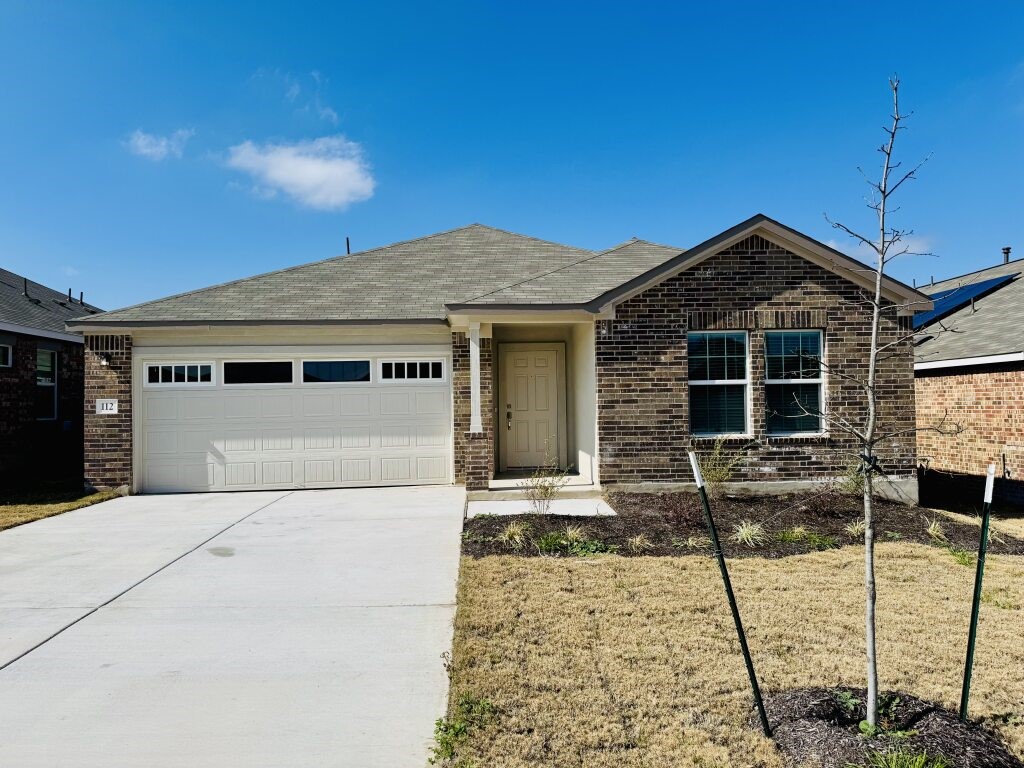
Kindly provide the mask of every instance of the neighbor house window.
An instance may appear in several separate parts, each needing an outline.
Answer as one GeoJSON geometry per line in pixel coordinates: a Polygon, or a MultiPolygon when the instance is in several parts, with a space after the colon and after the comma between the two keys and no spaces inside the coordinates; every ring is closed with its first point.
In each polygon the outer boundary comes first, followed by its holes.
{"type": "Polygon", "coordinates": [[[380,363],[380,377],[382,381],[435,380],[444,380],[444,366],[442,361],[385,361],[380,363]]]}
{"type": "Polygon", "coordinates": [[[185,362],[175,363],[154,363],[146,365],[145,385],[209,385],[213,383],[213,363],[185,362]]]}
{"type": "Polygon", "coordinates": [[[36,382],[35,415],[37,420],[53,420],[57,418],[57,353],[51,350],[43,349],[37,349],[36,364],[36,382]]]}
{"type": "Polygon", "coordinates": [[[223,380],[225,385],[240,384],[272,384],[293,383],[293,363],[289,361],[260,361],[258,362],[225,362],[223,380]]]}
{"type": "Polygon", "coordinates": [[[688,334],[690,422],[691,433],[697,435],[713,435],[744,434],[748,432],[747,406],[749,381],[748,374],[747,333],[743,332],[696,332],[688,334]]]}
{"type": "Polygon", "coordinates": [[[12,349],[11,345],[0,345],[0,367],[11,367],[13,358],[12,349]]]}
{"type": "Polygon", "coordinates": [[[344,361],[303,361],[303,383],[343,383],[370,382],[370,360],[346,360],[344,361]]]}
{"type": "Polygon", "coordinates": [[[765,391],[767,432],[775,434],[821,432],[821,416],[823,400],[822,349],[822,333],[816,330],[772,331],[765,333],[766,372],[765,391]]]}

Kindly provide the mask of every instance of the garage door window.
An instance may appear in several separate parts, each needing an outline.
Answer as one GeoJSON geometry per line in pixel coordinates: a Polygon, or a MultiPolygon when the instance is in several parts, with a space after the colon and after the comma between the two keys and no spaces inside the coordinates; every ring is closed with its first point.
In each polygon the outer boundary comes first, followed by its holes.
{"type": "Polygon", "coordinates": [[[240,362],[225,362],[223,380],[225,385],[282,384],[289,384],[293,382],[293,365],[291,361],[274,361],[240,362]]]}
{"type": "Polygon", "coordinates": [[[210,386],[213,382],[213,363],[186,362],[174,362],[170,363],[161,363],[147,364],[145,386],[181,385],[203,385],[210,386]]]}
{"type": "Polygon", "coordinates": [[[444,368],[443,361],[433,360],[431,361],[382,361],[380,365],[380,377],[382,382],[389,383],[426,380],[444,381],[444,368]]]}
{"type": "Polygon", "coordinates": [[[303,361],[303,383],[349,383],[370,382],[370,360],[344,360],[342,361],[303,361]]]}

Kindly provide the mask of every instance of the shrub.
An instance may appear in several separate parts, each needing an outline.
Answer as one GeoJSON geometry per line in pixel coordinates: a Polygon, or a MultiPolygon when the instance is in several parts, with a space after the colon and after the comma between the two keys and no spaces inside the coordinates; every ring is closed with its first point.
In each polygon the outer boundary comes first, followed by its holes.
{"type": "Polygon", "coordinates": [[[864,477],[862,472],[860,471],[861,463],[858,461],[852,463],[847,466],[837,482],[837,486],[841,492],[851,495],[859,496],[863,495],[864,485],[864,477]]]}
{"type": "Polygon", "coordinates": [[[445,717],[437,720],[435,724],[435,745],[430,749],[431,755],[428,759],[429,764],[448,763],[457,757],[458,749],[471,730],[483,726],[493,718],[494,707],[487,699],[467,697],[461,697],[452,712],[445,717]]]}
{"type": "Polygon", "coordinates": [[[587,532],[583,526],[567,524],[563,530],[563,537],[565,542],[569,545],[576,544],[586,540],[587,532]]]}
{"type": "Polygon", "coordinates": [[[768,540],[768,536],[764,527],[761,523],[744,520],[734,526],[734,531],[731,538],[734,541],[752,548],[756,548],[765,544],[768,540]]]}
{"type": "Polygon", "coordinates": [[[847,524],[844,529],[847,534],[853,538],[863,538],[866,531],[866,521],[863,519],[858,519],[847,524]]]}
{"type": "Polygon", "coordinates": [[[714,443],[711,453],[705,455],[700,458],[700,468],[705,481],[705,490],[710,497],[716,498],[721,496],[725,483],[731,480],[737,467],[746,460],[745,449],[749,446],[743,446],[732,452],[726,451],[726,438],[717,438],[714,443]]]}
{"type": "Polygon", "coordinates": [[[508,523],[498,536],[497,539],[509,549],[518,550],[522,548],[526,541],[526,537],[530,530],[529,523],[522,521],[513,521],[508,523]]]}
{"type": "Polygon", "coordinates": [[[806,535],[806,540],[810,547],[816,550],[825,550],[838,548],[839,544],[837,540],[834,536],[824,535],[812,532],[806,535]]]}
{"type": "Polygon", "coordinates": [[[557,458],[553,458],[535,470],[530,477],[519,483],[519,487],[523,490],[525,497],[529,502],[531,511],[535,514],[547,514],[550,508],[551,501],[555,499],[563,486],[568,482],[567,470],[559,466],[557,458]]]}
{"type": "Polygon", "coordinates": [[[599,540],[586,538],[586,531],[583,527],[567,525],[562,531],[551,531],[538,538],[534,543],[541,555],[567,555],[581,557],[597,554],[611,553],[617,550],[617,546],[607,544],[599,540]]]}
{"type": "MultiPolygon", "coordinates": [[[[951,768],[950,763],[942,756],[931,757],[925,752],[917,753],[901,750],[886,752],[871,752],[868,756],[868,767],[873,768],[951,768]]],[[[855,764],[848,764],[848,768],[856,768],[855,764]]]]}
{"type": "Polygon", "coordinates": [[[564,540],[562,534],[557,531],[552,531],[542,535],[534,542],[538,550],[542,554],[547,554],[551,555],[559,553],[562,549],[564,540]]]}
{"type": "Polygon", "coordinates": [[[635,554],[639,554],[650,551],[654,549],[654,545],[647,536],[641,533],[628,539],[626,544],[629,550],[635,554]]]}
{"type": "Polygon", "coordinates": [[[776,535],[777,540],[784,543],[789,543],[800,542],[806,540],[808,536],[808,530],[803,526],[797,526],[792,528],[782,531],[776,535]]]}

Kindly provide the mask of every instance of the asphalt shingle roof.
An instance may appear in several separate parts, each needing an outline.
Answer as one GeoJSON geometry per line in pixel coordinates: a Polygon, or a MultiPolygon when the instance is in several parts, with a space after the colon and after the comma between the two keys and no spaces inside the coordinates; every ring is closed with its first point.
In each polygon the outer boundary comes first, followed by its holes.
{"type": "Polygon", "coordinates": [[[915,359],[917,363],[1013,353],[1024,351],[1024,258],[950,279],[920,289],[930,295],[1004,276],[1019,275],[991,292],[975,299],[973,305],[969,302],[963,307],[924,327],[925,339],[916,346],[915,359]]]}
{"type": "Polygon", "coordinates": [[[80,317],[87,312],[96,313],[102,311],[88,303],[83,306],[76,300],[69,302],[67,294],[56,291],[31,280],[27,280],[27,297],[25,293],[25,278],[0,267],[0,321],[43,331],[65,332],[65,322],[71,319],[80,317]]]}

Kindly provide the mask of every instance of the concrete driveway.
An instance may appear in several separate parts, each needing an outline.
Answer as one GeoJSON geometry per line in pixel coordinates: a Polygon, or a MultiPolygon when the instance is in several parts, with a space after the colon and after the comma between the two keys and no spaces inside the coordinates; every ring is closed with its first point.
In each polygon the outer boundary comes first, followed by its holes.
{"type": "Polygon", "coordinates": [[[443,714],[447,682],[440,656],[451,643],[464,491],[449,486],[135,497],[118,499],[3,532],[0,540],[0,766],[30,766],[131,766],[403,767],[424,766],[435,720],[443,714]]]}

